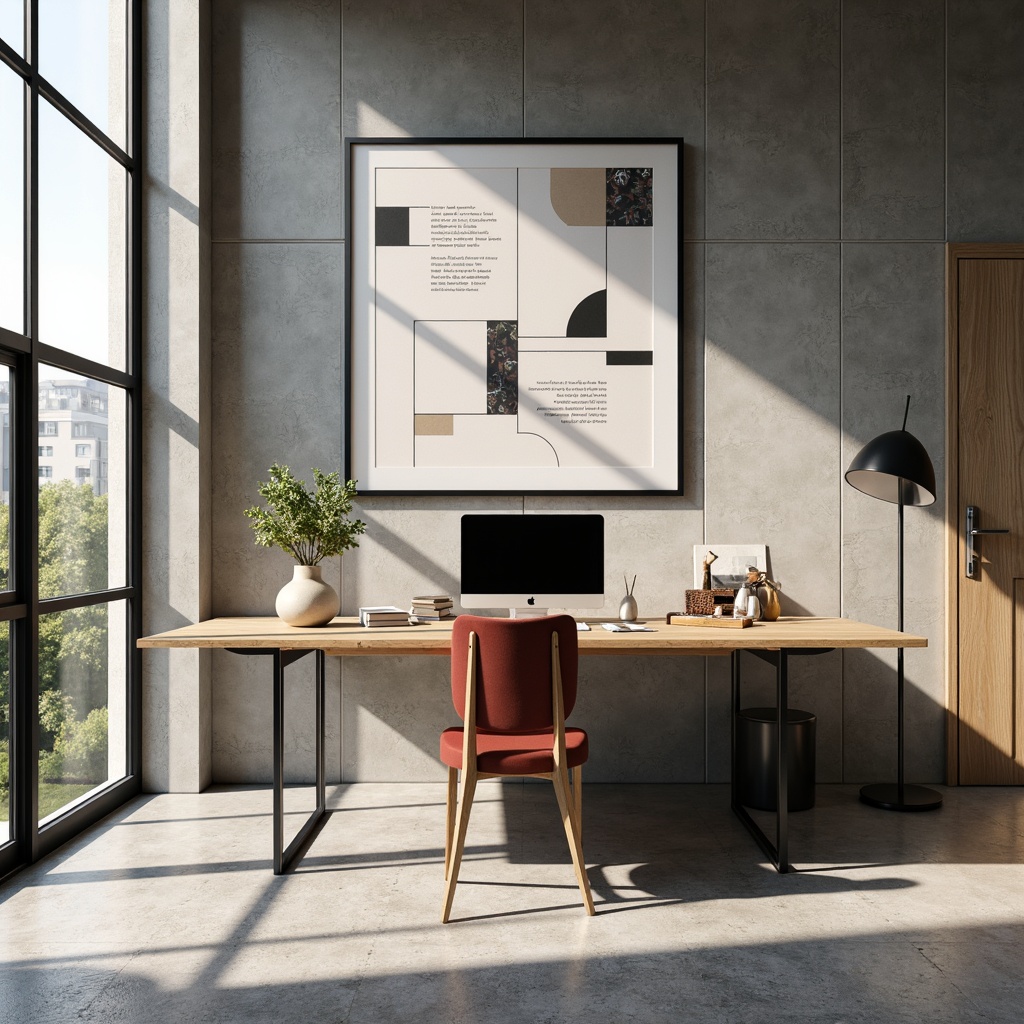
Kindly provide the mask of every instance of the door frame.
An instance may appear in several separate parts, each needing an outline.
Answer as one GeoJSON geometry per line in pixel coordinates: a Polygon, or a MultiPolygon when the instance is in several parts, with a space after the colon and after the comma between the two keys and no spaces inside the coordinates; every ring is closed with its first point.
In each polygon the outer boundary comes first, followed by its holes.
{"type": "Polygon", "coordinates": [[[951,786],[959,785],[959,601],[960,567],[965,556],[960,530],[959,457],[959,262],[964,259],[1024,259],[1024,243],[991,243],[957,242],[946,244],[945,277],[946,301],[946,437],[945,512],[946,534],[945,572],[946,578],[946,707],[947,729],[946,783],[951,786]]]}

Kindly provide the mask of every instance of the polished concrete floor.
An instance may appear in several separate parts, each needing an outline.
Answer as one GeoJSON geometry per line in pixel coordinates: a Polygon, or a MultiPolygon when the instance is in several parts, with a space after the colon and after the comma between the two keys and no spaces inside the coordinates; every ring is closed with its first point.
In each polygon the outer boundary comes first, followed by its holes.
{"type": "MultiPolygon", "coordinates": [[[[275,878],[270,869],[270,790],[215,788],[201,794],[140,797],[65,849],[0,886],[0,1021],[21,1024],[73,1021],[162,1022],[504,1022],[874,1022],[1021,1021],[1024,1017],[1024,789],[953,789],[940,812],[902,816],[861,805],[854,787],[819,787],[817,808],[793,816],[793,875],[771,871],[728,806],[728,790],[715,786],[589,786],[584,794],[584,844],[599,914],[587,919],[581,908],[553,796],[547,784],[480,786],[451,924],[440,925],[444,794],[442,786],[365,784],[330,790],[333,813],[295,873],[275,878]]],[[[295,790],[288,807],[309,791],[295,790]]]]}

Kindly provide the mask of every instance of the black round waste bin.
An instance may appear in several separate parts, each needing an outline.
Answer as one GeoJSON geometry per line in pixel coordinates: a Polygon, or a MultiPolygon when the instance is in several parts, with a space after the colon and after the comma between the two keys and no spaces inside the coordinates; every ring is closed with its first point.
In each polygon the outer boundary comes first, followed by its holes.
{"type": "MultiPolygon", "coordinates": [[[[737,783],[739,802],[746,806],[767,810],[776,810],[777,777],[776,727],[777,713],[775,708],[755,707],[738,711],[736,727],[737,783]]],[[[815,740],[816,716],[806,711],[788,708],[788,810],[795,811],[813,808],[815,800],[815,740]]]]}

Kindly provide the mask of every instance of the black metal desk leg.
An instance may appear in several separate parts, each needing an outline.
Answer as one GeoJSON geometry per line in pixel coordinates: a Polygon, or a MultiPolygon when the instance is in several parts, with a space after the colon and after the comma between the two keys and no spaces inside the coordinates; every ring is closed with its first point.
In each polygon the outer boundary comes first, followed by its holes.
{"type": "MultiPolygon", "coordinates": [[[[771,841],[740,800],[738,781],[738,756],[736,722],[741,703],[741,679],[740,666],[741,650],[732,654],[732,759],[731,804],[732,809],[776,869],[780,872],[787,872],[791,870],[788,860],[788,785],[785,740],[777,745],[780,759],[776,762],[777,790],[776,823],[776,844],[771,841]]],[[[777,707],[786,708],[788,701],[788,665],[785,652],[750,650],[751,654],[769,663],[776,669],[777,689],[777,707]]],[[[787,731],[782,728],[777,735],[785,737],[787,731]]],[[[784,721],[785,712],[778,716],[779,721],[784,721]]]]}
{"type": "Polygon", "coordinates": [[[284,831],[284,651],[275,650],[273,656],[273,770],[274,774],[273,795],[273,869],[275,874],[283,873],[284,831]]]}
{"type": "Polygon", "coordinates": [[[249,656],[273,655],[273,869],[275,874],[283,874],[300,859],[309,843],[325,822],[330,813],[326,811],[324,739],[325,725],[325,653],[321,650],[293,650],[258,648],[226,648],[232,653],[249,656]],[[284,669],[310,652],[315,654],[315,742],[316,808],[287,847],[284,844],[284,780],[285,768],[284,745],[284,669]]]}
{"type": "Polygon", "coordinates": [[[731,686],[732,690],[731,707],[731,807],[735,812],[739,806],[738,791],[737,731],[737,719],[740,708],[740,653],[738,650],[731,653],[731,686]]]}
{"type": "Polygon", "coordinates": [[[732,704],[733,716],[732,809],[780,873],[792,872],[788,851],[788,775],[789,763],[788,750],[791,740],[788,728],[788,659],[790,655],[809,656],[829,653],[829,648],[791,648],[776,650],[749,649],[749,653],[772,665],[776,672],[776,841],[774,845],[740,802],[737,785],[737,759],[735,718],[740,708],[740,675],[739,668],[740,650],[733,653],[733,689],[732,704]]]}
{"type": "MultiPolygon", "coordinates": [[[[737,729],[736,723],[741,704],[741,650],[732,652],[732,751],[731,774],[731,808],[736,815],[775,867],[779,868],[779,859],[777,849],[740,800],[739,785],[737,729]]],[[[768,652],[754,651],[755,655],[776,664],[775,660],[768,652]]]]}
{"type": "Polygon", "coordinates": [[[777,868],[780,873],[791,871],[788,855],[788,747],[789,740],[788,719],[788,658],[785,650],[779,650],[776,665],[777,700],[776,728],[777,732],[777,773],[776,830],[777,868]]]}
{"type": "Polygon", "coordinates": [[[286,848],[284,844],[284,669],[286,665],[310,652],[274,651],[274,740],[273,849],[275,874],[283,874],[301,859],[310,840],[322,826],[328,815],[326,808],[324,743],[325,711],[325,655],[323,651],[315,650],[315,747],[316,808],[286,848]]]}
{"type": "Polygon", "coordinates": [[[325,779],[325,662],[326,656],[323,650],[316,650],[316,778],[317,796],[317,811],[322,813],[326,812],[325,779]]]}

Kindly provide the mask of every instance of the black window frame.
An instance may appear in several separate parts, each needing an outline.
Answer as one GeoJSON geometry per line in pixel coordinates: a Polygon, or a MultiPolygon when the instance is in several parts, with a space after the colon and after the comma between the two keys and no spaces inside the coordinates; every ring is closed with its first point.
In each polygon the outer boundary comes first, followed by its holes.
{"type": "Polygon", "coordinates": [[[11,766],[10,817],[11,840],[0,835],[0,878],[40,859],[141,791],[141,660],[136,644],[142,625],[140,576],[141,552],[141,225],[143,177],[142,144],[142,33],[140,0],[126,0],[126,137],[123,149],[38,72],[39,0],[26,0],[24,56],[0,39],[0,62],[21,78],[24,88],[24,233],[25,301],[23,335],[0,326],[0,361],[11,367],[11,590],[0,592],[0,625],[10,622],[11,766]],[[125,275],[126,359],[123,371],[38,341],[38,196],[39,112],[41,103],[49,103],[126,171],[125,275]],[[40,599],[38,583],[38,462],[39,428],[38,390],[40,365],[121,387],[126,397],[126,585],[86,594],[40,599]],[[126,773],[39,824],[38,816],[38,663],[36,650],[40,616],[98,604],[111,604],[124,601],[126,620],[126,773]]]}

